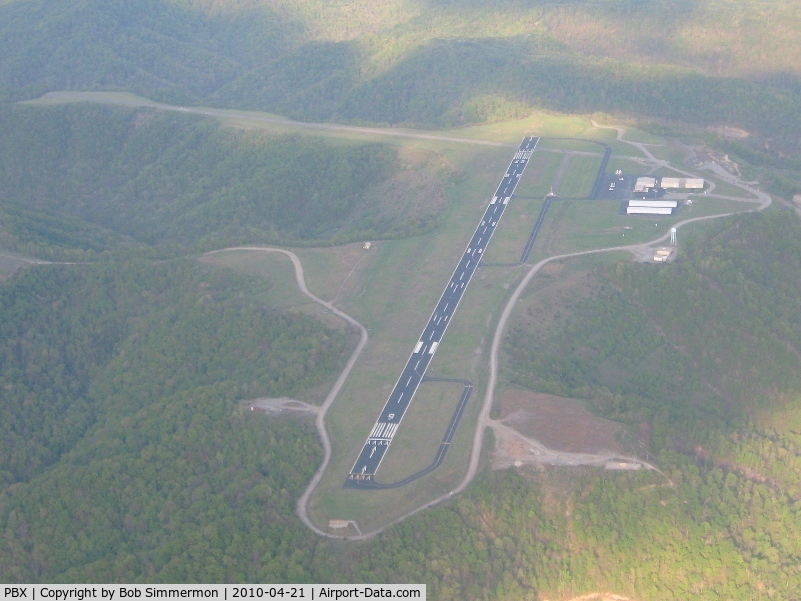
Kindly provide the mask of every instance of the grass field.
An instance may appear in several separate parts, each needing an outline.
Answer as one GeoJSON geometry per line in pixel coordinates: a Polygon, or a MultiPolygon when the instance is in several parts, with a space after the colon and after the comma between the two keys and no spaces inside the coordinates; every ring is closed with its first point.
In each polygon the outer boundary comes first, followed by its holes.
{"type": "Polygon", "coordinates": [[[638,148],[628,143],[615,140],[606,142],[612,148],[613,156],[617,156],[639,158],[646,158],[646,155],[638,148]]]}
{"type": "Polygon", "coordinates": [[[622,158],[618,158],[613,154],[607,165],[606,173],[613,174],[618,170],[621,170],[624,175],[640,175],[646,172],[649,169],[640,162],[629,159],[622,158]]]}
{"type": "Polygon", "coordinates": [[[570,163],[556,191],[557,196],[569,198],[584,198],[590,196],[599,169],[601,164],[601,155],[594,157],[578,155],[579,156],[571,156],[570,163]]]}
{"type": "Polygon", "coordinates": [[[700,198],[694,204],[682,207],[675,216],[648,216],[620,214],[621,202],[616,200],[587,201],[575,200],[558,200],[553,203],[534,248],[530,264],[544,257],[591,249],[647,242],[665,233],[675,223],[689,218],[752,209],[756,205],[722,199],[700,198]]]}
{"type": "Polygon", "coordinates": [[[513,198],[510,202],[486,252],[483,260],[487,263],[513,263],[518,261],[542,207],[544,203],[543,198],[531,199],[513,198]]]}
{"type": "Polygon", "coordinates": [[[653,146],[649,149],[652,153],[654,147],[666,146],[666,141],[662,138],[637,128],[626,126],[623,138],[626,140],[633,142],[641,143],[653,146]]]}
{"type": "MultiPolygon", "coordinates": [[[[441,137],[450,137],[512,145],[516,146],[525,135],[596,138],[605,141],[614,140],[614,130],[596,129],[587,116],[534,111],[528,117],[508,121],[435,131],[400,128],[383,129],[379,128],[347,126],[338,127],[331,124],[305,124],[296,122],[279,115],[264,112],[204,107],[187,107],[184,112],[205,115],[217,119],[229,126],[260,129],[278,133],[295,133],[336,138],[340,140],[370,140],[405,146],[442,150],[461,143],[444,141],[441,137]],[[418,139],[405,137],[404,134],[424,136],[418,139]]],[[[30,101],[24,104],[44,106],[82,102],[92,102],[128,107],[149,107],[167,109],[174,108],[131,93],[111,92],[59,92],[30,101]]]]}
{"type": "Polygon", "coordinates": [[[488,263],[513,263],[519,260],[522,251],[542,207],[545,196],[549,191],[565,155],[555,152],[536,152],[532,157],[511,201],[507,207],[483,259],[488,263]]]}
{"type": "Polygon", "coordinates": [[[251,251],[241,251],[237,250],[218,253],[201,257],[201,262],[218,267],[229,268],[238,272],[266,279],[269,283],[267,290],[258,297],[264,304],[280,311],[298,312],[316,318],[330,328],[339,329],[348,327],[344,321],[302,293],[298,288],[293,265],[288,256],[275,252],[251,251]]]}
{"type": "MultiPolygon", "coordinates": [[[[404,427],[400,428],[390,448],[382,462],[380,470],[380,479],[384,482],[395,482],[416,473],[430,465],[434,459],[444,433],[462,394],[463,386],[457,383],[445,383],[429,382],[421,385],[415,396],[415,401],[409,408],[404,418],[404,427]]],[[[472,402],[477,400],[471,396],[472,402]]]]}
{"type": "Polygon", "coordinates": [[[686,156],[684,151],[674,145],[669,145],[665,146],[650,146],[648,149],[652,154],[655,157],[662,160],[666,160],[676,167],[684,169],[690,169],[683,163],[686,156]]]}
{"type": "Polygon", "coordinates": [[[536,111],[527,118],[496,123],[484,124],[451,130],[451,133],[459,133],[460,137],[493,140],[503,140],[516,143],[524,135],[572,137],[596,137],[598,130],[592,124],[588,117],[580,115],[569,115],[536,111]]]}
{"type": "Polygon", "coordinates": [[[582,152],[587,152],[602,155],[604,151],[602,147],[587,140],[554,137],[552,138],[543,138],[538,142],[537,149],[549,149],[570,150],[582,152]]]}
{"type": "Polygon", "coordinates": [[[534,152],[515,192],[515,198],[544,198],[550,191],[551,186],[565,155],[558,152],[534,152]]]}
{"type": "Polygon", "coordinates": [[[296,283],[294,269],[289,258],[281,253],[267,253],[260,251],[234,250],[202,256],[200,261],[213,266],[229,268],[241,273],[266,279],[269,283],[267,291],[261,295],[260,300],[279,310],[300,310],[306,312],[319,313],[316,309],[319,305],[301,293],[296,283]]]}
{"type": "Polygon", "coordinates": [[[749,199],[755,199],[756,197],[744,190],[736,186],[727,183],[715,177],[712,177],[708,175],[704,175],[705,180],[710,181],[715,183],[715,188],[710,192],[713,194],[749,199]]]}
{"type": "Polygon", "coordinates": [[[373,242],[370,249],[365,249],[362,242],[340,246],[320,248],[297,248],[292,250],[302,262],[307,283],[310,291],[322,299],[333,303],[339,298],[353,295],[355,289],[362,285],[363,272],[372,257],[379,249],[381,242],[373,242]]]}

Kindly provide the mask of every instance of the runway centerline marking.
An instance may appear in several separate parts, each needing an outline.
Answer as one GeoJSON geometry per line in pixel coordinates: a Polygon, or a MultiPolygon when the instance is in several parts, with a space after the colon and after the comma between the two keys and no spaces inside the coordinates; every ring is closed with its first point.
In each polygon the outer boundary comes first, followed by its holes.
{"type": "Polygon", "coordinates": [[[521,143],[472,236],[465,252],[453,272],[413,351],[396,383],[347,478],[345,485],[373,479],[440,343],[449,324],[448,317],[454,314],[478,266],[478,261],[471,261],[472,256],[483,253],[490,241],[495,228],[514,192],[539,139],[535,137],[525,137],[521,143]],[[443,313],[448,310],[451,300],[455,301],[452,311],[439,316],[439,306],[444,302],[443,313]],[[430,332],[428,340],[431,344],[426,353],[427,342],[422,342],[426,332],[430,332]],[[401,378],[410,372],[406,384],[401,384],[401,378]],[[422,350],[423,360],[414,356],[422,350]],[[494,219],[489,227],[485,225],[490,219],[494,219]],[[439,325],[444,316],[445,326],[439,325]],[[421,372],[416,368],[423,362],[421,372]],[[410,368],[414,358],[417,362],[410,368]],[[446,295],[451,299],[445,303],[446,295]],[[485,230],[479,234],[481,226],[485,230]],[[390,405],[393,398],[398,399],[390,405]],[[410,393],[405,401],[406,392],[410,393]],[[457,272],[459,287],[456,279],[457,272]]]}

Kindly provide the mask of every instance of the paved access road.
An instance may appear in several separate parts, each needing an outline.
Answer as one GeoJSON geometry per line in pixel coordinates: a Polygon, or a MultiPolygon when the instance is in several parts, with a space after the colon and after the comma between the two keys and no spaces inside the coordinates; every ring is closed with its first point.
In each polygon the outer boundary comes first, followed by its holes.
{"type": "Polygon", "coordinates": [[[534,150],[539,138],[527,137],[522,142],[484,214],[432,314],[406,365],[394,387],[386,403],[346,481],[346,486],[373,479],[410,403],[471,279],[534,150]]]}

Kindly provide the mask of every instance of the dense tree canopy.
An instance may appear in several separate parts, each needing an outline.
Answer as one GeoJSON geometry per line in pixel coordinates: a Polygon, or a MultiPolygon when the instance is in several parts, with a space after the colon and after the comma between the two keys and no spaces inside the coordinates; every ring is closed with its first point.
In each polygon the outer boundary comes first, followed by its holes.
{"type": "Polygon", "coordinates": [[[0,408],[0,476],[4,485],[33,477],[74,447],[98,421],[118,420],[163,399],[196,388],[225,383],[228,396],[290,395],[311,387],[340,366],[352,339],[343,332],[328,332],[312,318],[279,313],[241,298],[242,294],[253,295],[266,286],[258,280],[244,280],[182,262],[157,264],[137,263],[39,267],[23,271],[0,287],[0,385],[4,391],[0,408]]]}
{"type": "MultiPolygon", "coordinates": [[[[660,267],[627,263],[596,269],[597,292],[571,301],[547,332],[513,328],[504,342],[503,378],[515,386],[584,399],[595,412],[651,434],[639,444],[661,471],[626,473],[548,468],[482,472],[467,492],[358,544],[320,539],[295,517],[295,503],[322,459],[312,422],[243,411],[240,400],[264,396],[305,396],[330,384],[354,346],[356,333],[265,302],[272,281],[200,265],[186,255],[237,243],[320,244],[417,234],[437,225],[437,213],[407,214],[380,195],[406,167],[393,146],[238,131],[188,115],[90,106],[35,108],[10,104],[54,89],[132,91],[166,102],[264,109],[301,119],[441,127],[524,116],[534,107],[573,112],[603,111],[646,119],[655,127],[730,125],[748,130],[749,137],[715,144],[758,169],[760,181],[787,196],[798,191],[801,92],[798,8],[792,2],[634,1],[556,3],[527,0],[332,2],[323,0],[0,0],[0,246],[68,264],[30,266],[0,282],[0,581],[7,582],[425,582],[431,599],[555,599],[608,590],[639,599],[798,599],[801,594],[801,234],[795,213],[779,210],[719,222],[683,244],[678,262],[660,267]]],[[[434,177],[439,200],[446,176],[434,177]]]]}
{"type": "Polygon", "coordinates": [[[535,1],[410,3],[396,0],[368,3],[333,3],[320,0],[198,1],[179,0],[106,1],[68,0],[55,9],[46,0],[21,0],[0,5],[0,47],[15,49],[0,56],[0,99],[32,98],[50,90],[131,90],[159,100],[258,108],[302,118],[440,126],[501,117],[512,107],[542,107],[565,111],[603,111],[707,125],[743,127],[785,150],[798,151],[801,57],[794,42],[800,18],[792,2],[748,3],[633,1],[561,4],[535,1]],[[470,107],[488,94],[502,97],[493,110],[477,112],[470,107]]]}
{"type": "MultiPolygon", "coordinates": [[[[334,145],[319,139],[240,132],[198,119],[158,113],[87,107],[42,109],[0,108],[0,175],[4,183],[0,191],[0,235],[8,245],[32,252],[50,247],[98,252],[131,243],[196,248],[218,248],[227,244],[269,242],[298,243],[343,241],[403,231],[403,216],[391,221],[372,212],[370,195],[395,172],[396,150],[376,144],[334,145]]],[[[416,225],[408,224],[406,233],[412,233],[416,225]]]]}
{"type": "Polygon", "coordinates": [[[653,423],[652,451],[663,474],[557,470],[483,473],[465,495],[413,517],[368,542],[356,545],[319,539],[294,517],[295,502],[320,460],[320,448],[311,424],[242,411],[236,400],[258,395],[296,394],[338,370],[352,341],[345,332],[327,331],[307,317],[276,313],[251,302],[268,283],[182,263],[36,267],[5,282],[0,290],[4,332],[2,380],[16,392],[3,407],[4,444],[13,444],[20,462],[3,465],[7,484],[0,495],[0,577],[5,581],[120,581],[425,582],[432,598],[555,598],[608,589],[640,599],[710,598],[794,598],[801,590],[799,431],[797,356],[787,348],[798,336],[796,316],[801,268],[798,221],[781,212],[729,220],[686,245],[680,262],[660,269],[627,263],[599,272],[602,293],[569,306],[565,318],[535,345],[521,329],[507,340],[512,379],[537,390],[589,396],[603,414],[634,423],[644,419],[653,423]],[[689,298],[700,309],[695,322],[682,314],[689,298]],[[659,357],[655,368],[644,369],[643,357],[659,357]],[[719,391],[698,396],[707,381],[719,391]],[[759,338],[745,350],[736,340],[759,338]],[[640,376],[610,378],[638,368],[640,376]]]}

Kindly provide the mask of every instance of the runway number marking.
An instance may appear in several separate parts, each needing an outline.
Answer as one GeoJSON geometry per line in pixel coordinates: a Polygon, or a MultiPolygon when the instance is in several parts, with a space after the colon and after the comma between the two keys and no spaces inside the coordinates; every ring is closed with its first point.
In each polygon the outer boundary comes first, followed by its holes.
{"type": "Polygon", "coordinates": [[[372,480],[407,410],[444,335],[450,317],[455,311],[467,285],[478,266],[478,261],[471,260],[476,254],[480,255],[489,243],[495,227],[509,202],[537,144],[539,138],[525,138],[516,153],[473,235],[464,255],[464,261],[460,260],[423,332],[406,364],[405,371],[410,368],[415,354],[423,352],[427,358],[421,373],[417,371],[422,359],[419,354],[414,365],[414,373],[417,377],[415,385],[411,386],[414,377],[410,375],[405,385],[399,379],[384,406],[379,421],[383,418],[392,398],[396,399],[397,413],[386,413],[386,421],[376,422],[348,476],[348,481],[372,480]],[[439,305],[445,301],[446,295],[451,295],[440,313],[439,305]],[[425,331],[429,331],[428,343],[423,340],[425,331]],[[448,313],[451,300],[455,301],[453,309],[448,313]],[[438,340],[433,341],[436,333],[438,340]],[[438,325],[444,321],[444,326],[438,325]],[[487,240],[483,242],[486,234],[487,240]]]}

